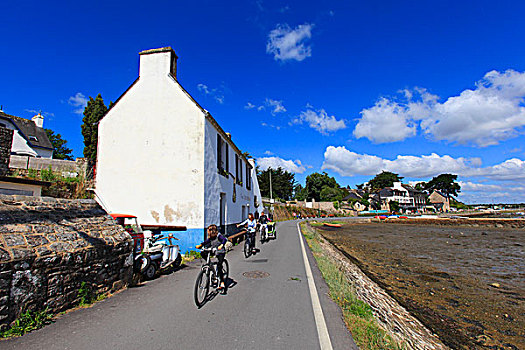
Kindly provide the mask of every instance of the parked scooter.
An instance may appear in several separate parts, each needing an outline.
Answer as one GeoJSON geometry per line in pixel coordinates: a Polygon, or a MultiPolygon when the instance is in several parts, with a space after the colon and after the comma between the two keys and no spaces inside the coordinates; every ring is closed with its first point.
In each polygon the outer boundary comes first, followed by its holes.
{"type": "Polygon", "coordinates": [[[145,277],[149,279],[153,278],[158,271],[165,270],[171,267],[175,268],[181,265],[182,259],[179,245],[174,244],[174,241],[179,240],[170,233],[167,237],[159,235],[157,236],[153,236],[151,231],[145,229],[144,236],[145,246],[143,252],[142,250],[143,262],[141,272],[145,277]],[[169,244],[165,241],[159,241],[166,238],[169,240],[169,244]]]}

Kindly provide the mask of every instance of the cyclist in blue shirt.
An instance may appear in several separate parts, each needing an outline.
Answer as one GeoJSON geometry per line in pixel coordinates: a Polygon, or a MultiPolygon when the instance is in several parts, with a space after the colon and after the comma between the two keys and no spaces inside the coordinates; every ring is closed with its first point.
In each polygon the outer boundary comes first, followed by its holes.
{"type": "Polygon", "coordinates": [[[236,226],[238,227],[246,225],[248,233],[247,234],[250,238],[250,247],[254,253],[256,252],[255,243],[255,239],[257,224],[257,222],[254,217],[252,213],[249,213],[248,217],[249,218],[236,226]]]}

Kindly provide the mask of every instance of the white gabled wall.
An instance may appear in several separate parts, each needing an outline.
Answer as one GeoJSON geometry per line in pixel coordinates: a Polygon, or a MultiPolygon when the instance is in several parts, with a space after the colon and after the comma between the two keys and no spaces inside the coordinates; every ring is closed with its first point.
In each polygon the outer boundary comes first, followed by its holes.
{"type": "Polygon", "coordinates": [[[120,99],[101,121],[99,126],[98,154],[96,180],[96,190],[104,205],[112,212],[118,212],[136,215],[143,224],[161,224],[184,225],[190,228],[202,229],[204,225],[204,114],[188,96],[170,73],[174,53],[169,51],[141,55],[140,78],[120,99]]]}
{"type": "MultiPolygon", "coordinates": [[[[260,194],[256,176],[253,167],[251,170],[252,175],[251,177],[252,183],[250,191],[246,186],[246,162],[242,160],[243,167],[242,186],[235,183],[236,200],[233,202],[233,189],[235,178],[230,175],[227,177],[219,174],[217,166],[217,137],[223,138],[215,127],[209,120],[206,120],[205,125],[205,225],[215,224],[220,225],[220,194],[224,192],[226,202],[225,225],[231,225],[243,221],[243,205],[245,217],[250,212],[255,212],[256,208],[260,213],[262,209],[262,204],[257,208],[254,207],[254,195],[256,195],[260,203],[260,194]]],[[[235,151],[228,141],[229,173],[236,175],[235,158],[235,151]]]]}

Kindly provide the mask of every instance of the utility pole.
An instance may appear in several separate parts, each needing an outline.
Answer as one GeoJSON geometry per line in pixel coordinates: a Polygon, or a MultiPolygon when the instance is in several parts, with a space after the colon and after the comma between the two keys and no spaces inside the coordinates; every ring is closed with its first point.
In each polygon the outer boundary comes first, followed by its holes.
{"type": "Polygon", "coordinates": [[[272,175],[271,177],[272,172],[272,168],[267,169],[269,170],[270,189],[270,211],[272,214],[273,216],[273,201],[272,184],[272,175]]]}
{"type": "Polygon", "coordinates": [[[269,172],[270,188],[270,195],[271,203],[273,198],[272,189],[272,175],[271,177],[272,172],[272,168],[269,168],[270,171],[269,172]]]}

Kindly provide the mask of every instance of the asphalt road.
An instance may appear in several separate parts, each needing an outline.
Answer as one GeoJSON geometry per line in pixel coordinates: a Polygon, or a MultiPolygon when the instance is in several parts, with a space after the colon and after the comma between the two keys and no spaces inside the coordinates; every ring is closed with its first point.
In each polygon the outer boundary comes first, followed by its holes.
{"type": "MultiPolygon", "coordinates": [[[[51,325],[22,337],[0,342],[0,349],[76,349],[258,349],[320,349],[319,339],[307,281],[304,263],[295,220],[277,224],[278,239],[262,245],[257,241],[260,252],[247,259],[243,257],[241,244],[227,255],[232,283],[226,295],[218,295],[199,310],[195,305],[193,298],[194,283],[200,268],[200,261],[195,261],[178,271],[148,282],[142,286],[128,289],[89,308],[74,311],[60,317],[51,325]],[[243,272],[260,271],[270,273],[268,277],[255,279],[244,277],[243,272]]],[[[357,349],[343,321],[340,309],[328,296],[328,288],[324,282],[308,248],[307,252],[333,349],[357,349]]]]}

